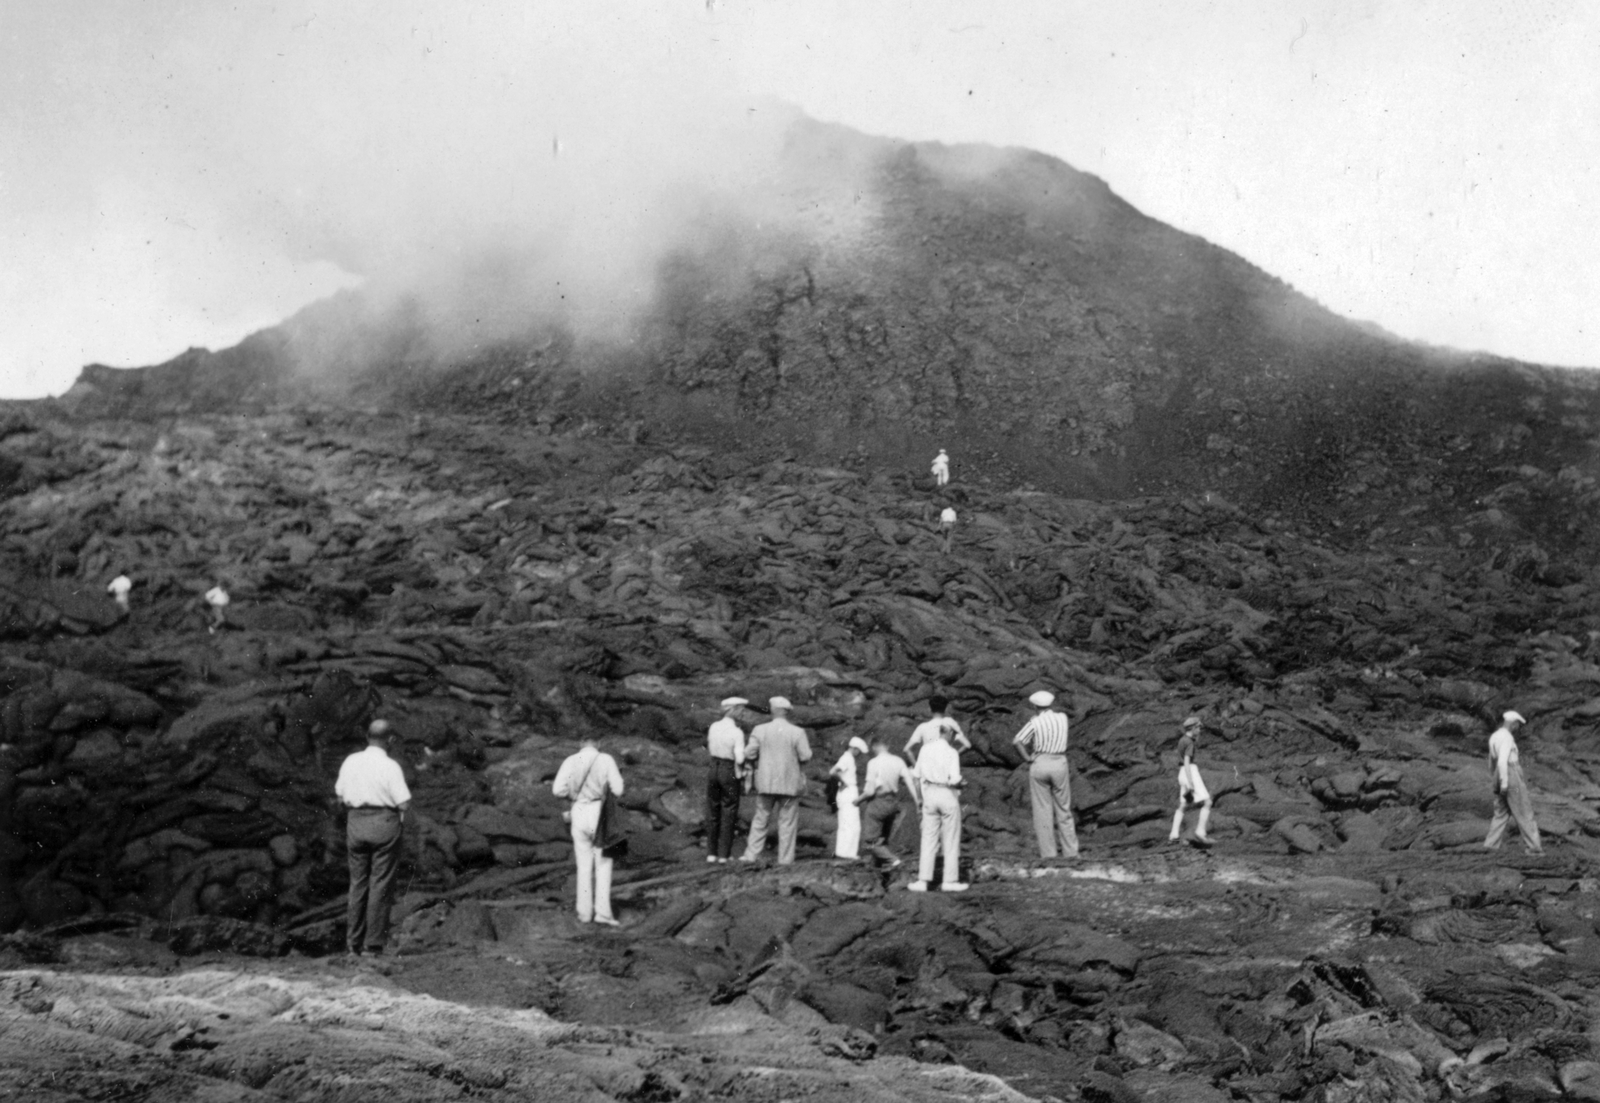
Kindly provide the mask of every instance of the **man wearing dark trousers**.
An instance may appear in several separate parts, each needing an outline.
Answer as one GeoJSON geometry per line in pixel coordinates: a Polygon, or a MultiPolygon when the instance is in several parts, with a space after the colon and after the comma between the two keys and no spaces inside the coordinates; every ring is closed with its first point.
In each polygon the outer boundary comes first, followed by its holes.
{"type": "Polygon", "coordinates": [[[387,753],[390,725],[380,718],[369,724],[366,749],[345,758],[336,783],[336,794],[347,809],[347,844],[350,881],[347,909],[347,948],[351,955],[382,953],[386,941],[396,873],[402,848],[404,815],[412,798],[399,765],[387,753]]]}
{"type": "Polygon", "coordinates": [[[706,842],[708,863],[725,863],[730,861],[738,821],[742,781],[740,775],[745,763],[745,737],[736,717],[749,701],[739,697],[728,697],[721,702],[723,717],[709,727],[707,743],[711,767],[707,783],[706,842]]]}

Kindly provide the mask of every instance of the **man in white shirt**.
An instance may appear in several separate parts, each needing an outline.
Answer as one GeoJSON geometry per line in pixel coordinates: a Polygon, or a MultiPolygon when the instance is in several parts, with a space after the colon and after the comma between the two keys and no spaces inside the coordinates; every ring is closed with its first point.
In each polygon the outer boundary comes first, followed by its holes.
{"type": "Polygon", "coordinates": [[[403,822],[411,797],[401,766],[387,754],[390,726],[386,720],[376,719],[368,727],[366,749],[349,756],[342,763],[335,787],[336,795],[347,809],[347,845],[350,882],[347,906],[347,950],[352,955],[382,953],[386,941],[396,873],[403,844],[403,822]]]}
{"type": "Polygon", "coordinates": [[[911,891],[926,892],[933,877],[936,855],[943,854],[942,890],[948,892],[966,891],[969,886],[959,880],[961,814],[957,792],[964,784],[960,771],[959,752],[945,739],[943,729],[934,729],[919,752],[914,774],[921,792],[921,848],[918,880],[908,886],[911,891]]]}
{"type": "Polygon", "coordinates": [[[604,796],[608,789],[616,797],[623,796],[623,782],[614,759],[598,749],[596,736],[583,737],[579,751],[563,761],[552,783],[554,796],[572,801],[569,816],[577,870],[576,909],[578,922],[619,926],[613,915],[610,897],[614,860],[603,853],[595,838],[604,796]]]}
{"type": "Polygon", "coordinates": [[[946,451],[941,449],[931,465],[931,472],[937,486],[942,487],[948,484],[950,476],[950,462],[946,451]]]}
{"type": "Polygon", "coordinates": [[[129,595],[133,586],[132,580],[125,574],[120,574],[107,586],[107,591],[123,611],[130,611],[129,595]]]}
{"type": "Polygon", "coordinates": [[[211,611],[212,622],[207,630],[214,634],[217,629],[224,626],[226,622],[226,608],[231,602],[230,596],[220,581],[216,586],[206,592],[204,598],[211,611]]]}
{"type": "Polygon", "coordinates": [[[953,532],[957,519],[957,514],[953,507],[947,506],[942,509],[940,516],[940,526],[943,537],[943,550],[946,554],[950,551],[953,532]]]}
{"type": "Polygon", "coordinates": [[[886,846],[903,811],[897,793],[903,784],[920,811],[921,797],[913,785],[905,761],[891,752],[885,738],[877,735],[872,742],[873,756],[867,764],[861,794],[855,799],[862,810],[862,849],[893,868],[901,864],[900,859],[886,846]]]}
{"type": "Polygon", "coordinates": [[[752,819],[746,851],[741,860],[749,863],[760,858],[764,849],[770,820],[776,817],[778,829],[778,865],[794,863],[799,821],[799,798],[805,787],[804,764],[810,761],[812,753],[805,731],[786,719],[792,705],[785,697],[776,696],[768,699],[772,719],[752,730],[745,749],[746,760],[754,760],[757,807],[752,819]]]}
{"type": "Polygon", "coordinates": [[[1066,752],[1069,728],[1067,715],[1053,708],[1055,701],[1053,693],[1042,690],[1030,695],[1029,702],[1037,712],[1013,740],[1029,763],[1030,791],[1036,837],[1041,856],[1050,860],[1058,856],[1078,857],[1079,847],[1071,810],[1071,791],[1066,752]]]}
{"type": "Polygon", "coordinates": [[[948,716],[949,702],[942,696],[929,697],[928,703],[932,716],[914,729],[902,752],[910,763],[915,763],[917,748],[934,735],[942,732],[946,740],[950,742],[958,752],[972,749],[972,744],[956,722],[948,716]]]}
{"type": "Polygon", "coordinates": [[[1488,748],[1494,791],[1494,815],[1483,845],[1488,850],[1498,849],[1501,845],[1509,822],[1515,820],[1527,852],[1534,855],[1543,855],[1541,836],[1521,769],[1514,734],[1526,721],[1516,711],[1505,711],[1502,724],[1490,737],[1488,748]]]}
{"type": "Polygon", "coordinates": [[[745,761],[745,735],[736,718],[749,701],[739,697],[728,697],[721,702],[723,716],[709,727],[707,743],[711,769],[707,779],[706,800],[706,829],[707,863],[729,862],[738,823],[742,783],[739,776],[745,761]]]}

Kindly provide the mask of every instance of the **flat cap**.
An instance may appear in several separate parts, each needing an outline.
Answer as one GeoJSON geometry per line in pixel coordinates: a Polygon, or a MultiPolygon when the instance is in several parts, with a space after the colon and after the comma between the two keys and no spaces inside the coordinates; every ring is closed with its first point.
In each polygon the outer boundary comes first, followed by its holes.
{"type": "Polygon", "coordinates": [[[1034,693],[1028,698],[1029,703],[1036,707],[1045,708],[1050,706],[1055,702],[1055,697],[1051,692],[1042,690],[1034,693]]]}

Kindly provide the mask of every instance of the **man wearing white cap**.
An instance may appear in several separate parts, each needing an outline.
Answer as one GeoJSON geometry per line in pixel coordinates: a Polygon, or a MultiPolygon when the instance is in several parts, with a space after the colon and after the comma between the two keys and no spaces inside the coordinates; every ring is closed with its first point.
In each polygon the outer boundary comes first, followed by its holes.
{"type": "Polygon", "coordinates": [[[754,728],[745,747],[746,760],[755,762],[755,787],[757,794],[757,808],[752,820],[747,849],[741,860],[751,862],[758,860],[764,849],[770,820],[775,810],[779,835],[778,864],[785,865],[794,863],[799,820],[799,796],[806,783],[802,767],[812,755],[805,731],[785,718],[792,705],[785,697],[777,696],[768,701],[773,719],[754,728]]]}
{"type": "Polygon", "coordinates": [[[942,487],[948,484],[950,477],[950,468],[949,459],[946,451],[941,449],[931,465],[931,472],[937,486],[942,487]]]}
{"type": "Polygon", "coordinates": [[[737,721],[737,714],[749,701],[739,697],[730,697],[721,701],[722,717],[711,725],[708,732],[707,746],[711,761],[706,790],[706,839],[708,863],[729,862],[738,821],[741,790],[740,772],[745,762],[745,736],[737,721]]]}
{"type": "Polygon", "coordinates": [[[1502,724],[1490,737],[1488,748],[1494,788],[1494,815],[1484,843],[1485,849],[1494,850],[1500,848],[1509,821],[1515,819],[1528,854],[1543,855],[1541,838],[1519,762],[1519,756],[1514,734],[1526,721],[1516,711],[1505,711],[1502,724]]]}
{"type": "Polygon", "coordinates": [[[1196,843],[1203,846],[1209,845],[1207,828],[1212,806],[1212,800],[1195,760],[1197,739],[1203,727],[1199,717],[1191,716],[1183,721],[1178,748],[1180,767],[1178,775],[1179,797],[1168,841],[1179,841],[1185,809],[1192,803],[1200,808],[1194,836],[1196,843]]]}
{"type": "Polygon", "coordinates": [[[123,611],[130,611],[129,595],[133,585],[132,580],[125,574],[120,574],[107,586],[107,591],[123,611]]]}
{"type": "Polygon", "coordinates": [[[869,749],[865,741],[859,737],[851,737],[846,749],[830,771],[830,775],[839,779],[836,801],[837,824],[836,841],[836,857],[852,860],[858,858],[861,835],[861,815],[856,800],[858,793],[856,755],[867,755],[869,749]]]}
{"type": "Polygon", "coordinates": [[[1050,692],[1041,690],[1031,695],[1028,702],[1038,710],[1013,740],[1029,763],[1030,790],[1035,830],[1041,856],[1045,858],[1078,857],[1079,849],[1070,804],[1071,795],[1066,753],[1069,726],[1067,715],[1052,708],[1056,700],[1050,692]]]}

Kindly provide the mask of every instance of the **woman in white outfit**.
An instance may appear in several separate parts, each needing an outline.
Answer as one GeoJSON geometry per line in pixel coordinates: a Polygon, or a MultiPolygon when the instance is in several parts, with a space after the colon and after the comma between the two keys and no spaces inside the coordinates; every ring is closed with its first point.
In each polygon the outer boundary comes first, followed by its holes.
{"type": "Polygon", "coordinates": [[[615,926],[619,924],[612,914],[610,895],[613,860],[602,853],[594,841],[606,788],[616,797],[623,795],[623,783],[614,758],[599,751],[595,736],[583,738],[580,750],[563,762],[553,782],[553,795],[572,801],[569,814],[577,871],[576,909],[579,922],[615,926]]]}
{"type": "Polygon", "coordinates": [[[1197,740],[1202,728],[1200,718],[1191,716],[1184,720],[1179,745],[1180,770],[1178,775],[1179,793],[1178,805],[1174,815],[1169,841],[1177,841],[1180,837],[1185,809],[1191,805],[1199,806],[1199,814],[1193,839],[1200,845],[1209,845],[1207,829],[1212,806],[1212,799],[1195,761],[1197,740]]]}
{"type": "Polygon", "coordinates": [[[856,800],[858,793],[857,768],[855,758],[868,752],[867,744],[859,737],[853,737],[838,761],[830,770],[830,774],[838,777],[836,857],[853,860],[858,858],[861,834],[861,815],[856,800]]]}

